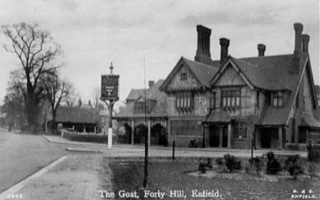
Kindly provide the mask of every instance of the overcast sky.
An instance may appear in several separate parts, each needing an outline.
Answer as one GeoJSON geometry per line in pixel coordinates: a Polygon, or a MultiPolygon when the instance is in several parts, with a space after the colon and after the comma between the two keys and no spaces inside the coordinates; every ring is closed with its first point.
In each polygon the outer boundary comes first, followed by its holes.
{"type": "MultiPolygon", "coordinates": [[[[109,74],[109,66],[113,61],[114,73],[120,75],[120,99],[124,100],[132,88],[144,88],[144,65],[146,70],[146,80],[152,80],[165,79],[181,56],[194,60],[197,38],[196,25],[201,24],[212,29],[211,40],[211,51],[212,59],[216,60],[220,58],[219,38],[224,37],[230,38],[229,54],[236,58],[258,56],[257,44],[262,43],[266,45],[266,55],[292,54],[294,47],[294,33],[293,24],[300,21],[304,26],[303,33],[311,35],[309,48],[315,83],[319,85],[319,0],[266,0],[262,1],[252,0],[230,0],[226,1],[216,0],[123,0],[81,0],[77,1],[69,0],[0,0],[0,24],[3,25],[23,22],[39,24],[40,28],[49,30],[54,38],[62,47],[65,66],[62,70],[62,76],[71,81],[85,104],[92,97],[94,88],[100,88],[101,74],[109,74]]],[[[6,91],[9,72],[20,66],[17,57],[0,48],[0,96],[1,104],[6,91]]],[[[7,38],[0,34],[0,43],[6,42],[7,38]]]]}

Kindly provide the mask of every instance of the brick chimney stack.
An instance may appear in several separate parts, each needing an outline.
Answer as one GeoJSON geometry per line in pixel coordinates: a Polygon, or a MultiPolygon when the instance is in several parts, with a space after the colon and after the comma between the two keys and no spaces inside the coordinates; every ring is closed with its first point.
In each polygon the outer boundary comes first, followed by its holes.
{"type": "Polygon", "coordinates": [[[294,24],[295,36],[295,45],[294,54],[295,56],[299,56],[301,52],[301,47],[302,37],[303,25],[300,23],[296,23],[294,24]]]}
{"type": "Polygon", "coordinates": [[[208,28],[201,25],[197,25],[198,39],[197,44],[197,48],[196,52],[195,61],[201,62],[207,64],[211,64],[212,62],[210,50],[210,41],[211,29],[208,28]]]}
{"type": "Polygon", "coordinates": [[[154,86],[155,82],[156,81],[150,81],[148,82],[149,88],[152,88],[154,86]]]}
{"type": "Polygon", "coordinates": [[[259,57],[263,57],[265,53],[266,47],[264,44],[258,44],[257,49],[258,47],[258,55],[259,57]]]}
{"type": "Polygon", "coordinates": [[[303,34],[302,37],[302,52],[307,53],[308,53],[308,47],[310,39],[310,36],[306,34],[303,34]]]}
{"type": "Polygon", "coordinates": [[[220,57],[220,64],[223,64],[227,58],[228,56],[228,49],[230,42],[231,41],[226,38],[220,38],[220,44],[221,48],[220,57]]]}

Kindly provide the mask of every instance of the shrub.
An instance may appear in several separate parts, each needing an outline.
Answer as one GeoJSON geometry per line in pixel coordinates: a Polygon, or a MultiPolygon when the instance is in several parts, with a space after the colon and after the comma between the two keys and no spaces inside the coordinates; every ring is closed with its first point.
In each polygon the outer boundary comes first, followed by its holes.
{"type": "Polygon", "coordinates": [[[206,167],[212,169],[212,159],[211,158],[207,158],[206,167]]]}
{"type": "Polygon", "coordinates": [[[207,169],[207,168],[212,169],[212,160],[211,158],[203,159],[204,158],[200,159],[198,170],[202,172],[200,173],[205,173],[207,169]]]}
{"type": "Polygon", "coordinates": [[[285,167],[290,174],[290,175],[294,177],[293,178],[294,180],[298,178],[297,177],[298,175],[303,173],[303,169],[301,165],[300,158],[300,156],[296,154],[297,155],[292,155],[288,157],[285,161],[285,167]]]}
{"type": "Polygon", "coordinates": [[[260,176],[263,164],[263,159],[257,156],[251,159],[250,157],[249,162],[249,163],[255,167],[255,169],[257,176],[260,176]]]}
{"type": "Polygon", "coordinates": [[[206,163],[202,161],[201,162],[200,160],[198,169],[201,173],[205,173],[206,171],[206,163]]]}
{"type": "Polygon", "coordinates": [[[219,166],[223,165],[223,158],[217,158],[216,160],[216,164],[219,166]]]}
{"type": "Polygon", "coordinates": [[[229,172],[233,172],[235,170],[240,170],[241,168],[241,161],[237,160],[238,159],[234,156],[229,154],[225,154],[227,155],[224,155],[225,164],[226,166],[229,171],[229,172]]]}
{"type": "Polygon", "coordinates": [[[267,153],[267,160],[266,173],[269,174],[279,174],[277,173],[281,171],[281,166],[279,162],[275,157],[274,153],[270,151],[270,152],[267,153]]]}

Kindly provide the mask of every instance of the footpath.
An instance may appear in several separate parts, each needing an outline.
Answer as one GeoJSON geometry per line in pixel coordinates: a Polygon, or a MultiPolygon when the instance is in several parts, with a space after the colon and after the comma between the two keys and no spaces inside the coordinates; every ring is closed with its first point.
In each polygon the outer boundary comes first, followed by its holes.
{"type": "MultiPolygon", "coordinates": [[[[103,157],[144,157],[144,145],[115,145],[109,150],[106,144],[87,143],[77,142],[72,142],[57,136],[42,135],[48,142],[60,144],[65,144],[66,148],[70,153],[45,167],[36,173],[0,194],[0,200],[11,199],[38,200],[36,199],[56,200],[60,199],[73,200],[102,199],[99,194],[99,190],[104,190],[113,191],[111,182],[112,172],[108,167],[103,165],[103,157]],[[103,179],[101,176],[103,173],[103,179]]],[[[241,157],[250,157],[252,151],[248,150],[222,149],[211,148],[176,148],[175,153],[175,157],[221,157],[226,153],[241,157]]],[[[149,157],[172,157],[172,147],[150,147],[149,152],[149,157]]],[[[273,150],[274,153],[279,155],[298,154],[303,157],[307,156],[306,152],[279,151],[273,150]]],[[[254,156],[260,156],[269,150],[254,150],[254,156]]]]}

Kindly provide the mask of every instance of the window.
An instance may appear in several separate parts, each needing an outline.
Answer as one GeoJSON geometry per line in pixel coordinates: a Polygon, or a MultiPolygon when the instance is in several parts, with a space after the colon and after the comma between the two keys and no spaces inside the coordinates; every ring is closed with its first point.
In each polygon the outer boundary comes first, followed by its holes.
{"type": "Polygon", "coordinates": [[[177,108],[179,112],[184,111],[191,111],[193,108],[193,96],[192,92],[178,92],[176,95],[176,108],[177,108]]]}
{"type": "Polygon", "coordinates": [[[135,102],[134,107],[134,113],[141,113],[139,114],[147,112],[148,114],[149,108],[149,104],[148,102],[146,106],[146,102],[142,101],[144,102],[135,102]]]}
{"type": "Polygon", "coordinates": [[[241,94],[240,90],[224,90],[226,91],[221,91],[221,101],[222,107],[240,107],[240,94],[241,94]]]}
{"type": "Polygon", "coordinates": [[[272,93],[272,105],[276,107],[282,107],[283,105],[283,93],[281,92],[274,92],[276,93],[272,93]]]}
{"type": "Polygon", "coordinates": [[[181,73],[180,76],[180,80],[183,81],[187,80],[187,73],[181,73]]]}
{"type": "Polygon", "coordinates": [[[216,108],[216,94],[214,91],[210,97],[209,102],[210,109],[212,109],[216,108]]]}
{"type": "Polygon", "coordinates": [[[234,138],[238,139],[242,139],[247,138],[247,123],[243,122],[235,122],[234,125],[234,138]]]}

